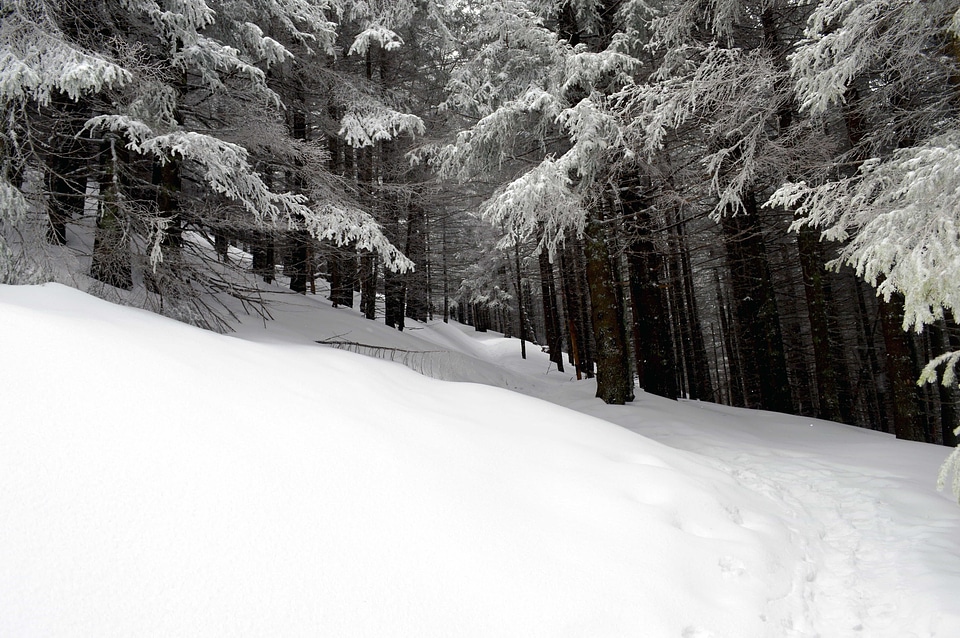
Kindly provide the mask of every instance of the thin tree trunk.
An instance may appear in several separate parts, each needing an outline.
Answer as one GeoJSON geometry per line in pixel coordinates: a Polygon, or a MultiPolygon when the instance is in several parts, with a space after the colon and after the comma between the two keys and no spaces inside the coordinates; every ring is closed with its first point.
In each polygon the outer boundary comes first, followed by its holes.
{"type": "Polygon", "coordinates": [[[66,224],[71,218],[83,215],[86,190],[86,148],[80,137],[87,108],[82,102],[72,100],[65,93],[55,92],[51,101],[53,128],[45,148],[45,186],[47,194],[47,211],[49,223],[47,238],[52,244],[66,244],[66,224]]]}
{"type": "Polygon", "coordinates": [[[262,278],[265,283],[273,283],[275,275],[275,249],[273,237],[266,233],[258,233],[254,234],[251,244],[252,262],[252,269],[254,273],[262,278]]]}
{"type": "Polygon", "coordinates": [[[443,323],[449,323],[450,315],[450,297],[449,282],[447,244],[447,216],[443,215],[441,223],[441,244],[442,273],[443,299],[443,323]]]}
{"type": "MultiPolygon", "coordinates": [[[[427,321],[427,308],[428,304],[427,287],[427,275],[426,232],[427,222],[426,211],[419,202],[413,201],[407,207],[407,232],[405,253],[415,264],[415,270],[405,275],[406,285],[406,316],[412,319],[423,322],[427,321]]],[[[413,197],[419,197],[418,193],[413,197]]]]}
{"type": "Polygon", "coordinates": [[[728,253],[736,321],[737,339],[742,357],[740,362],[746,394],[745,401],[747,407],[790,413],[793,407],[786,367],[777,306],[765,248],[753,195],[749,193],[745,200],[747,211],[736,215],[728,214],[723,217],[721,224],[728,253]]]}
{"type": "Polygon", "coordinates": [[[131,257],[128,243],[127,226],[121,205],[123,194],[121,175],[121,167],[126,158],[127,150],[112,137],[105,143],[100,180],[100,204],[90,273],[92,277],[109,285],[124,289],[130,289],[132,285],[131,257]]]}
{"type": "Polygon", "coordinates": [[[526,323],[524,320],[524,297],[522,287],[522,278],[520,254],[520,239],[519,234],[514,233],[515,281],[515,287],[517,303],[519,326],[519,335],[521,346],[521,357],[526,360],[526,342],[527,338],[526,323]]]}
{"type": "Polygon", "coordinates": [[[376,316],[376,293],[378,280],[377,273],[377,264],[378,260],[376,254],[371,251],[365,250],[360,253],[360,265],[361,311],[365,318],[371,320],[375,320],[376,316]]]}
{"type": "MultiPolygon", "coordinates": [[[[359,261],[360,309],[365,318],[372,320],[376,319],[376,297],[378,282],[377,272],[378,266],[378,258],[376,252],[364,250],[360,252],[359,261]]],[[[359,160],[358,180],[360,181],[360,192],[364,194],[367,205],[371,207],[375,206],[375,194],[374,190],[376,153],[378,146],[374,146],[358,150],[359,160]]]]}
{"type": "Polygon", "coordinates": [[[728,392],[730,405],[740,407],[745,407],[745,395],[738,343],[736,339],[736,333],[732,328],[734,322],[729,303],[725,301],[725,297],[718,272],[716,276],[718,310],[724,342],[724,348],[727,354],[727,363],[729,370],[728,392]]]}
{"type": "Polygon", "coordinates": [[[838,390],[838,376],[844,372],[838,368],[843,363],[834,359],[831,346],[829,321],[827,314],[827,301],[823,283],[826,273],[821,256],[820,243],[815,231],[807,227],[802,227],[798,237],[798,246],[813,347],[818,399],[818,417],[834,421],[843,421],[838,390]]]}
{"type": "Polygon", "coordinates": [[[568,246],[560,251],[563,298],[568,319],[568,327],[571,346],[571,361],[575,366],[578,381],[585,371],[588,378],[592,378],[592,372],[588,362],[586,344],[586,327],[583,319],[585,315],[584,309],[585,303],[580,286],[582,276],[580,272],[579,260],[573,246],[568,246]]]}
{"type": "Polygon", "coordinates": [[[546,250],[542,249],[538,256],[538,263],[540,274],[541,293],[544,318],[544,329],[550,360],[557,365],[559,373],[564,371],[559,312],[553,268],[546,250]]]}
{"type": "Polygon", "coordinates": [[[689,251],[686,245],[683,222],[678,222],[675,227],[676,241],[680,262],[680,273],[682,277],[682,287],[685,315],[679,319],[684,326],[684,337],[688,345],[690,364],[688,368],[691,381],[692,398],[696,399],[712,401],[714,397],[710,379],[710,371],[696,299],[694,279],[689,251]]]}

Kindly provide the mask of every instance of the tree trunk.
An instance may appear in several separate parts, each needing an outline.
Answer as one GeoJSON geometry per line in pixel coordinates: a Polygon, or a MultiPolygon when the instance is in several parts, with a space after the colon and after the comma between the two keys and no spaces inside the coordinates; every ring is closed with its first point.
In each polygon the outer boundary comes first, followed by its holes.
{"type": "Polygon", "coordinates": [[[301,294],[306,294],[308,281],[309,257],[309,236],[303,231],[293,231],[289,233],[290,243],[290,251],[283,270],[290,280],[289,286],[292,291],[301,294]]]}
{"type": "Polygon", "coordinates": [[[122,143],[118,144],[116,139],[112,138],[105,143],[100,181],[100,202],[90,274],[94,278],[106,284],[124,289],[130,289],[132,285],[132,273],[127,224],[120,203],[122,197],[121,174],[121,167],[126,158],[127,152],[122,143]]]}
{"type": "Polygon", "coordinates": [[[575,367],[577,380],[581,380],[585,368],[584,359],[586,355],[583,343],[584,328],[581,322],[581,312],[582,300],[579,294],[579,286],[580,274],[576,268],[575,261],[571,255],[573,249],[565,246],[559,251],[560,259],[561,293],[567,319],[567,328],[570,347],[570,361],[575,367]]]}
{"type": "Polygon", "coordinates": [[[276,262],[274,241],[272,236],[266,233],[261,233],[257,232],[253,236],[251,243],[252,263],[252,271],[266,283],[273,283],[275,275],[275,266],[276,262]]]}
{"type": "Polygon", "coordinates": [[[597,355],[596,343],[594,337],[594,329],[592,321],[590,291],[590,282],[586,265],[587,259],[586,255],[585,240],[577,239],[575,243],[573,253],[573,262],[577,278],[576,295],[580,317],[578,321],[579,331],[583,353],[581,359],[587,378],[594,378],[597,355]]]}
{"type": "Polygon", "coordinates": [[[634,323],[636,368],[640,387],[649,393],[674,399],[679,396],[676,382],[667,294],[667,285],[664,279],[664,265],[662,253],[655,246],[651,232],[652,221],[648,210],[639,202],[629,201],[624,193],[624,200],[628,213],[632,211],[634,240],[628,254],[629,281],[634,323]]]}
{"type": "Polygon", "coordinates": [[[448,324],[451,315],[449,282],[447,244],[447,216],[443,215],[441,219],[441,257],[442,261],[441,270],[443,293],[443,322],[448,324]]]}
{"type": "Polygon", "coordinates": [[[517,305],[517,313],[519,324],[519,336],[521,344],[521,357],[526,360],[526,345],[527,337],[526,322],[524,319],[524,296],[522,286],[522,274],[520,254],[520,239],[519,234],[514,233],[515,280],[515,286],[517,305]]]}
{"type": "Polygon", "coordinates": [[[871,293],[863,291],[866,286],[860,278],[850,275],[856,299],[858,350],[858,357],[861,363],[857,390],[854,394],[854,399],[861,398],[867,415],[867,421],[873,429],[892,432],[892,427],[887,428],[887,411],[886,406],[889,393],[888,389],[889,383],[885,384],[881,381],[882,369],[878,355],[876,328],[880,321],[873,321],[868,308],[866,295],[871,293]]]}
{"type": "Polygon", "coordinates": [[[731,277],[737,339],[741,356],[740,365],[744,383],[746,407],[790,413],[793,407],[784,354],[778,312],[766,252],[753,195],[749,193],[745,199],[747,210],[737,215],[727,214],[720,220],[727,251],[731,277]]]}
{"type": "Polygon", "coordinates": [[[375,320],[376,316],[376,294],[378,282],[377,264],[378,260],[375,253],[367,250],[360,252],[360,282],[361,294],[360,309],[365,318],[371,320],[375,320]]]}
{"type": "Polygon", "coordinates": [[[633,382],[628,361],[628,354],[617,283],[610,260],[605,229],[597,212],[593,212],[589,216],[584,233],[585,241],[586,271],[591,301],[591,315],[597,352],[597,397],[609,404],[622,404],[634,400],[633,382]]]}
{"type": "MultiPolygon", "coordinates": [[[[360,309],[365,318],[375,321],[376,315],[376,298],[378,283],[377,271],[378,267],[378,257],[376,253],[368,250],[362,250],[359,256],[360,309]]],[[[376,197],[375,186],[377,169],[375,165],[377,160],[377,153],[379,144],[373,146],[357,150],[358,158],[358,177],[362,199],[372,210],[376,205],[376,197]]],[[[370,73],[369,68],[369,50],[368,53],[368,78],[370,73]]]]}
{"type": "Polygon", "coordinates": [[[827,275],[821,255],[821,247],[816,231],[805,226],[799,232],[798,245],[806,302],[811,329],[811,336],[813,345],[818,404],[817,417],[834,421],[843,421],[838,388],[838,377],[846,373],[840,367],[843,363],[834,358],[831,346],[830,329],[827,313],[827,301],[824,280],[827,275]]]}
{"type": "MultiPolygon", "coordinates": [[[[405,253],[415,264],[415,269],[405,275],[406,283],[406,316],[417,321],[426,322],[428,306],[427,283],[427,271],[426,267],[427,257],[426,249],[427,214],[421,203],[413,200],[407,207],[407,231],[405,253]]],[[[420,197],[416,193],[414,197],[420,197]]]]}
{"type": "Polygon", "coordinates": [[[561,334],[559,312],[553,266],[545,249],[541,249],[538,257],[542,302],[544,317],[544,330],[550,361],[556,364],[559,372],[564,372],[563,355],[561,347],[561,334]]]}
{"type": "Polygon", "coordinates": [[[683,311],[680,321],[689,363],[687,367],[689,383],[690,397],[694,399],[712,401],[714,398],[712,385],[710,379],[710,371],[696,299],[694,280],[689,251],[687,247],[684,233],[683,222],[678,220],[673,227],[676,248],[680,263],[680,270],[683,311]]]}
{"type": "Polygon", "coordinates": [[[894,295],[889,302],[880,301],[878,310],[885,349],[885,367],[890,384],[892,399],[894,433],[898,438],[915,441],[925,441],[920,423],[916,381],[917,375],[906,334],[903,329],[903,300],[899,295],[894,295]]]}
{"type": "Polygon", "coordinates": [[[725,299],[724,291],[718,273],[716,277],[718,310],[724,342],[724,348],[727,354],[727,364],[729,369],[728,388],[730,405],[743,408],[746,404],[742,370],[740,363],[741,357],[739,345],[736,339],[736,333],[733,329],[734,321],[729,303],[725,299]]]}
{"type": "MultiPolygon", "coordinates": [[[[960,411],[958,411],[958,401],[960,401],[960,393],[956,383],[949,387],[938,384],[940,396],[942,432],[942,445],[953,447],[957,446],[960,440],[954,431],[960,424],[960,411]]],[[[960,349],[960,337],[957,333],[957,327],[953,319],[940,322],[936,336],[932,338],[935,343],[936,353],[944,353],[950,350],[960,349]]]]}
{"type": "Polygon", "coordinates": [[[83,103],[74,101],[65,94],[56,91],[51,101],[53,128],[45,148],[45,186],[47,193],[47,208],[49,223],[47,238],[52,244],[66,244],[66,224],[71,218],[83,215],[86,190],[86,148],[80,137],[87,109],[83,103]]]}
{"type": "MultiPolygon", "coordinates": [[[[403,331],[406,300],[406,284],[405,279],[402,275],[385,268],[384,275],[385,321],[386,325],[403,331]]],[[[387,208],[383,229],[389,240],[396,246],[402,245],[401,238],[401,229],[399,203],[393,200],[387,208]]],[[[477,308],[473,307],[475,327],[480,320],[477,315],[477,308]]]]}

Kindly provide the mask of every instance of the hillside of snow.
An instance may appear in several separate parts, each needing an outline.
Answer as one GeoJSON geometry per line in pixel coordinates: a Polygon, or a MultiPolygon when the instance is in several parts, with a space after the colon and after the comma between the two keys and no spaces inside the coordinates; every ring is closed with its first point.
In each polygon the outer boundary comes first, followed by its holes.
{"type": "Polygon", "coordinates": [[[401,334],[315,296],[283,296],[271,309],[274,322],[247,315],[234,335],[217,335],[139,310],[113,305],[58,284],[0,289],[0,636],[299,636],[756,638],[769,637],[960,637],[960,505],[935,490],[936,473],[948,450],[823,421],[698,403],[670,401],[640,393],[632,406],[607,406],[593,398],[594,383],[557,372],[534,346],[522,361],[517,340],[455,324],[414,324],[401,334]],[[436,378],[421,375],[402,365],[321,345],[317,341],[362,342],[370,353],[398,357],[436,378]]]}

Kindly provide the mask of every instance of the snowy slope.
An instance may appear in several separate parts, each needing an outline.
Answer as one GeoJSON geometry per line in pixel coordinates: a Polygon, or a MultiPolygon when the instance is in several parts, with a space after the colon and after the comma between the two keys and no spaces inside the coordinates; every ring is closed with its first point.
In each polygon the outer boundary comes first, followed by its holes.
{"type": "Polygon", "coordinates": [[[213,335],[148,313],[111,305],[60,285],[0,288],[0,540],[0,636],[627,636],[677,638],[793,636],[960,637],[960,508],[931,487],[946,450],[823,422],[641,396],[633,406],[607,407],[591,398],[591,385],[554,372],[535,349],[521,362],[518,342],[452,325],[415,326],[400,334],[311,296],[272,310],[277,321],[264,325],[251,318],[232,336],[213,335]],[[426,378],[403,367],[314,344],[333,337],[388,347],[450,351],[452,376],[481,383],[452,383],[426,378]]]}

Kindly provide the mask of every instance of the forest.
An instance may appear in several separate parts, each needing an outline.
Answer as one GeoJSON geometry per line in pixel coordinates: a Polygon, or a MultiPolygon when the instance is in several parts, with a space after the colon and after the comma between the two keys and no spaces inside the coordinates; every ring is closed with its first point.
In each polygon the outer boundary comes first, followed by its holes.
{"type": "Polygon", "coordinates": [[[895,434],[900,439],[955,446],[960,394],[952,368],[960,358],[960,229],[960,1],[940,0],[0,0],[0,284],[56,281],[216,331],[229,331],[237,318],[227,297],[269,319],[260,285],[281,281],[293,295],[317,295],[317,280],[329,281],[330,301],[398,329],[430,319],[453,320],[519,338],[521,347],[544,349],[557,369],[597,380],[597,397],[610,405],[631,402],[638,387],[651,394],[821,418],[895,434]]]}

